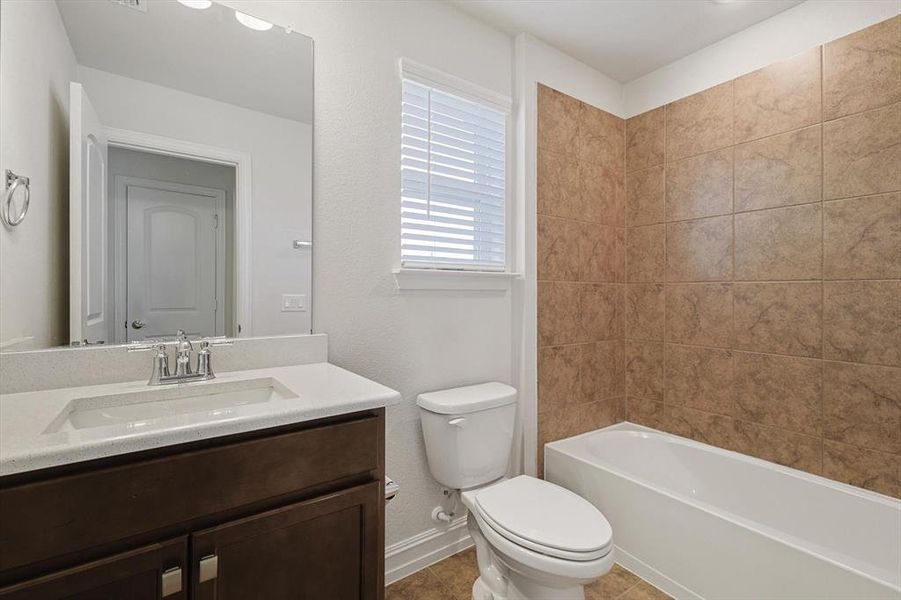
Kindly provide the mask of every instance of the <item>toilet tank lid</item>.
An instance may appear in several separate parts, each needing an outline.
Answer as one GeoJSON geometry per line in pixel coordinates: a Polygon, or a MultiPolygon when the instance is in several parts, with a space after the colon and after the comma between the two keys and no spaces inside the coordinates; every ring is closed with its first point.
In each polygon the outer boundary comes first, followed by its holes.
{"type": "Polygon", "coordinates": [[[497,382],[490,382],[481,384],[425,393],[419,395],[416,402],[422,409],[439,414],[464,414],[512,404],[516,401],[517,393],[516,389],[508,385],[497,382]]]}

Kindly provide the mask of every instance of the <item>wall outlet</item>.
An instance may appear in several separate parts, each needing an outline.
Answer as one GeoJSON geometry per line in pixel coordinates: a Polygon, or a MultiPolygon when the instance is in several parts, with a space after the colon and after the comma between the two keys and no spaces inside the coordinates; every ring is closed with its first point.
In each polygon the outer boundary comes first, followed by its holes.
{"type": "Polygon", "coordinates": [[[282,301],[281,312],[302,312],[306,311],[306,296],[302,294],[282,294],[282,301]]]}

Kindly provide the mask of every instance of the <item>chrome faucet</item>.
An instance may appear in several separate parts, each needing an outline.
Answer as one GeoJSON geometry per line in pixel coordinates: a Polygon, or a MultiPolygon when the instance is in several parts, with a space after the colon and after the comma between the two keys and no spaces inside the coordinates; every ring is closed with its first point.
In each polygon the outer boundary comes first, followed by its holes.
{"type": "Polygon", "coordinates": [[[192,354],[194,349],[191,341],[183,330],[179,330],[176,335],[175,375],[170,373],[169,362],[169,357],[166,344],[134,344],[127,347],[127,351],[156,350],[153,360],[152,371],[148,384],[152,386],[210,380],[216,378],[212,366],[211,345],[229,345],[233,342],[225,338],[204,338],[200,340],[200,349],[197,353],[196,370],[192,371],[191,364],[192,354]]]}

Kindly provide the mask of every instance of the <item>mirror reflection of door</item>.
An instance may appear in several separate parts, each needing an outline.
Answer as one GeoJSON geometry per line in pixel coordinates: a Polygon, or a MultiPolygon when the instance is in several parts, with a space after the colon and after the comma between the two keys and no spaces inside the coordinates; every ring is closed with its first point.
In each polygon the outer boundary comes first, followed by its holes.
{"type": "Polygon", "coordinates": [[[125,212],[125,264],[126,272],[125,307],[126,341],[169,338],[180,328],[192,336],[225,335],[225,191],[161,181],[120,178],[117,186],[119,198],[124,198],[125,212]]]}

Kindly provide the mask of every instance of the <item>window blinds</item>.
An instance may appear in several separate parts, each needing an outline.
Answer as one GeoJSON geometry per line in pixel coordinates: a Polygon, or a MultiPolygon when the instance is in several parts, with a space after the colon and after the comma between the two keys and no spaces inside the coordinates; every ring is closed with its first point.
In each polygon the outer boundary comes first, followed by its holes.
{"type": "Polygon", "coordinates": [[[402,266],[490,271],[505,271],[505,161],[506,113],[488,104],[475,101],[408,79],[404,79],[402,106],[402,153],[401,254],[402,266]]]}

